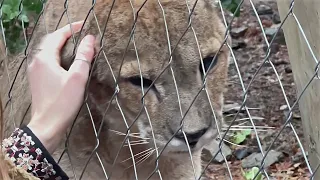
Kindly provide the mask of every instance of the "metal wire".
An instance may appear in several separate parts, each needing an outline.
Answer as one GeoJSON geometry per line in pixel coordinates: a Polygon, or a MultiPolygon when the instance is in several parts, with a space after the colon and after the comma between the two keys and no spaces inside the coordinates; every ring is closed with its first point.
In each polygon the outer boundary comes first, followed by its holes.
{"type": "MultiPolygon", "coordinates": [[[[66,139],[63,150],[57,159],[57,163],[62,163],[63,159],[69,161],[71,171],[69,175],[76,179],[85,179],[88,172],[88,168],[92,162],[100,167],[105,179],[112,179],[119,157],[125,146],[129,148],[127,161],[131,160],[133,169],[127,168],[133,171],[134,179],[138,179],[140,172],[139,165],[151,166],[143,164],[148,158],[154,160],[154,170],[145,178],[149,179],[154,178],[163,179],[165,173],[161,172],[161,160],[166,149],[178,133],[181,133],[188,148],[189,159],[184,159],[193,169],[193,179],[200,179],[204,177],[209,167],[220,153],[223,157],[226,170],[225,179],[234,179],[235,175],[222,148],[224,142],[228,142],[227,137],[236,126],[239,119],[248,123],[241,128],[251,128],[255,136],[255,142],[262,158],[258,173],[254,176],[255,180],[261,172],[266,179],[274,178],[265,167],[267,157],[277,141],[287,127],[291,130],[298,145],[301,150],[306,166],[312,180],[320,165],[312,168],[309,162],[307,153],[301,142],[301,138],[298,134],[296,128],[292,122],[293,110],[313,80],[318,79],[319,61],[313,51],[298,17],[294,14],[295,0],[291,2],[288,12],[270,41],[268,40],[263,23],[253,0],[248,1],[262,35],[262,42],[266,47],[265,54],[247,85],[245,84],[238,58],[229,42],[231,26],[237,19],[233,15],[228,22],[226,12],[221,1],[217,1],[217,7],[221,12],[222,20],[226,28],[222,44],[214,55],[213,60],[219,55],[223,47],[227,47],[230,52],[240,86],[243,93],[241,105],[227,127],[219,127],[219,119],[210,96],[210,89],[206,86],[208,73],[206,71],[196,29],[193,24],[194,13],[199,0],[185,1],[185,8],[189,17],[184,21],[187,25],[185,29],[181,29],[182,35],[174,38],[178,40],[173,44],[169,31],[168,22],[169,18],[161,0],[157,1],[164,27],[167,47],[164,47],[164,53],[168,53],[167,61],[147,89],[144,85],[145,81],[141,64],[140,50],[137,44],[142,43],[136,41],[135,35],[140,13],[146,6],[148,0],[141,1],[137,9],[136,1],[128,0],[132,9],[133,21],[126,47],[123,51],[120,67],[116,73],[108,57],[108,51],[105,46],[106,39],[104,35],[108,30],[113,28],[110,24],[110,18],[116,5],[116,0],[109,1],[110,6],[105,8],[105,19],[99,19],[96,10],[99,1],[93,0],[86,14],[85,23],[96,24],[100,38],[98,51],[95,56],[86,90],[86,97],[81,108],[70,129],[66,135],[66,139]],[[312,60],[316,63],[313,76],[292,104],[285,90],[284,85],[272,59],[271,47],[283,26],[289,17],[293,18],[312,56],[312,60]],[[279,98],[284,98],[284,102],[288,109],[285,121],[275,135],[274,139],[267,148],[263,147],[259,134],[259,128],[252,114],[254,109],[248,107],[249,93],[254,83],[263,68],[271,67],[282,94],[278,94],[279,98]],[[209,161],[204,164],[200,176],[196,170],[194,160],[188,141],[187,134],[184,129],[185,120],[195,102],[204,91],[212,114],[212,121],[216,126],[219,142],[216,152],[209,161]],[[151,116],[146,104],[146,97],[166,71],[170,72],[177,97],[176,101],[179,108],[180,117],[176,117],[180,123],[178,129],[174,131],[166,144],[161,149],[157,144],[157,136],[151,116]],[[196,43],[200,67],[204,73],[202,86],[196,92],[187,106],[183,107],[177,79],[177,71],[174,64],[176,60],[174,55],[182,40],[190,30],[194,38],[188,40],[196,43]],[[121,90],[119,83],[121,71],[125,62],[127,54],[133,44],[133,49],[138,67],[141,86],[141,100],[138,114],[133,119],[128,117],[125,110],[121,105],[119,98],[121,90]],[[113,94],[105,105],[101,118],[96,118],[92,111],[92,104],[89,97],[89,85],[92,80],[93,72],[99,59],[105,60],[106,67],[114,81],[113,94]],[[86,111],[94,136],[93,148],[87,157],[80,165],[75,163],[74,154],[70,149],[71,137],[78,122],[82,111],[86,111]],[[101,133],[105,130],[111,106],[117,107],[127,132],[121,132],[111,129],[107,130],[115,133],[115,136],[123,136],[123,140],[112,160],[104,156],[101,145],[103,140],[101,133]],[[146,118],[151,130],[150,139],[145,139],[132,130],[143,114],[146,118]],[[131,148],[137,144],[149,144],[153,145],[137,154],[131,148]],[[247,117],[240,117],[243,110],[247,117]],[[137,141],[132,140],[135,137],[141,139],[137,141]],[[106,167],[106,162],[112,165],[106,167]]],[[[6,106],[8,117],[15,119],[13,109],[14,103],[20,103],[13,101],[15,97],[14,91],[21,76],[26,76],[22,71],[24,65],[33,51],[31,43],[33,38],[39,38],[35,27],[40,23],[46,30],[43,35],[50,33],[47,29],[47,23],[44,17],[47,10],[48,2],[39,0],[42,4],[42,9],[35,19],[32,31],[26,28],[24,23],[21,24],[25,45],[21,53],[23,55],[15,69],[9,69],[11,62],[9,58],[8,42],[11,41],[6,37],[3,19],[3,9],[5,2],[10,0],[2,0],[0,4],[0,27],[1,33],[0,38],[5,47],[5,52],[0,57],[4,57],[4,77],[8,83],[8,88],[6,106]]],[[[74,21],[69,13],[71,0],[65,0],[61,5],[62,12],[56,24],[55,30],[61,25],[62,19],[66,18],[69,24],[74,21]]],[[[81,37],[86,33],[83,26],[79,34],[72,33],[72,40],[74,47],[71,57],[74,57],[81,37]]],[[[20,0],[18,8],[18,14],[13,21],[18,22],[23,12],[24,4],[27,0],[20,0]]],[[[24,122],[31,107],[30,101],[19,123],[20,125],[24,122]]],[[[241,0],[235,10],[240,10],[245,1],[241,0]]],[[[212,61],[208,69],[214,66],[214,61],[212,61]]],[[[11,123],[17,128],[16,120],[11,123]]],[[[124,173],[129,170],[123,169],[124,173]]]]}

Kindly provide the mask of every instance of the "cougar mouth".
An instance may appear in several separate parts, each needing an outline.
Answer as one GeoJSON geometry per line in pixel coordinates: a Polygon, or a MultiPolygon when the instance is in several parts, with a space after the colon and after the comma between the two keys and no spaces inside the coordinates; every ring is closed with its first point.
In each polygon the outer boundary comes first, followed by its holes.
{"type": "MultiPolygon", "coordinates": [[[[167,145],[162,142],[161,142],[158,144],[163,147],[160,148],[165,148],[164,151],[165,152],[169,154],[183,154],[191,152],[192,153],[196,152],[201,151],[204,146],[215,139],[217,132],[216,134],[217,131],[211,127],[199,138],[199,139],[195,144],[194,142],[187,144],[185,140],[186,139],[175,138],[177,137],[172,138],[170,142],[167,145]]],[[[168,137],[169,140],[168,141],[171,139],[169,138],[168,137]]]]}

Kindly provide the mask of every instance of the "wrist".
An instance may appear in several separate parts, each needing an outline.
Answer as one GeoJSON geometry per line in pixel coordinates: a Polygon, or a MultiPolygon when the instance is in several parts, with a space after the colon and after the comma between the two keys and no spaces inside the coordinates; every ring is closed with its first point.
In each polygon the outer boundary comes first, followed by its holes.
{"type": "Polygon", "coordinates": [[[49,126],[45,124],[35,124],[31,121],[27,126],[34,134],[39,140],[46,149],[51,154],[56,150],[61,141],[64,134],[64,132],[55,128],[54,126],[49,126]]]}

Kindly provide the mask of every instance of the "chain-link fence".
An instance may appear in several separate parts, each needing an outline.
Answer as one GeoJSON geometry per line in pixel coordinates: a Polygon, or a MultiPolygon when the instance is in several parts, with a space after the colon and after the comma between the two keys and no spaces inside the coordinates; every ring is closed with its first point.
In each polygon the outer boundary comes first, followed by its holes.
{"type": "MultiPolygon", "coordinates": [[[[1,53],[1,67],[0,71],[1,83],[6,84],[3,89],[8,132],[15,126],[26,122],[30,117],[31,98],[27,87],[26,66],[35,43],[44,35],[68,23],[84,19],[86,25],[79,34],[94,33],[99,39],[97,50],[90,77],[86,99],[63,144],[55,154],[56,159],[71,178],[78,179],[200,179],[200,176],[212,179],[302,179],[311,178],[318,168],[310,166],[304,140],[298,103],[304,92],[297,94],[282,29],[288,17],[293,17],[303,37],[303,41],[310,46],[301,24],[294,11],[295,1],[291,2],[287,14],[281,21],[277,11],[277,4],[273,1],[244,0],[240,1],[159,1],[81,0],[52,1],[30,0],[3,0],[0,5],[1,53]],[[196,150],[207,136],[211,140],[200,155],[196,150]],[[227,85],[223,86],[225,79],[224,70],[229,67],[227,85]],[[218,12],[218,16],[214,13],[213,6],[218,12]],[[215,137],[209,134],[216,131],[215,137]],[[227,90],[222,98],[223,89],[227,90]],[[226,123],[221,123],[222,116],[226,123]],[[235,12],[233,16],[228,10],[235,12]]],[[[74,34],[69,43],[69,59],[73,59],[80,35],[74,34]]],[[[318,64],[318,60],[314,54],[313,59],[318,64]]],[[[310,82],[317,77],[316,72],[310,82]]],[[[308,48],[313,55],[312,47],[308,48]]]]}

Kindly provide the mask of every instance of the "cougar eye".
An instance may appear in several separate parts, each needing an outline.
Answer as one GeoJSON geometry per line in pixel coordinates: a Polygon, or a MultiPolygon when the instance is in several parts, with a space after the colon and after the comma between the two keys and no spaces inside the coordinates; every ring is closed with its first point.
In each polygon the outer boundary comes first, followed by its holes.
{"type": "MultiPolygon", "coordinates": [[[[214,56],[209,56],[211,57],[207,57],[203,59],[203,63],[205,72],[207,72],[215,66],[218,60],[218,56],[217,55],[214,59],[214,56]]],[[[202,64],[200,61],[199,69],[201,73],[202,78],[205,73],[203,71],[202,64]]]]}
{"type": "MultiPolygon", "coordinates": [[[[141,86],[141,77],[139,76],[136,76],[132,77],[128,78],[128,79],[132,84],[137,86],[141,86]]],[[[143,81],[143,87],[146,88],[150,87],[153,81],[149,79],[143,78],[142,77],[143,81]]]]}

